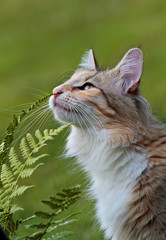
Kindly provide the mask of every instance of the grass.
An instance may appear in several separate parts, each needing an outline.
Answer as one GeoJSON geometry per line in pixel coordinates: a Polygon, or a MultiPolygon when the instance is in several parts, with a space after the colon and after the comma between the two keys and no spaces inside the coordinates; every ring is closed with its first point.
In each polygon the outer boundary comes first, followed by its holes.
{"type": "MultiPolygon", "coordinates": [[[[0,114],[0,134],[3,134],[4,130],[12,115],[19,107],[14,108],[7,110],[9,108],[20,104],[24,104],[35,101],[41,95],[45,95],[41,91],[50,93],[55,86],[61,83],[69,77],[77,66],[84,51],[93,46],[100,65],[104,67],[113,67],[128,49],[140,45],[144,53],[144,69],[142,80],[141,91],[151,104],[154,113],[162,119],[165,119],[166,113],[165,95],[166,91],[165,75],[166,71],[165,67],[166,57],[166,34],[165,30],[166,22],[166,2],[163,0],[132,1],[114,0],[110,1],[88,0],[81,1],[71,0],[51,1],[37,0],[30,0],[26,1],[18,0],[13,1],[7,0],[2,0],[0,11],[0,114]]],[[[31,181],[37,188],[28,191],[20,201],[26,210],[24,215],[27,215],[37,208],[41,199],[45,199],[54,192],[58,191],[63,187],[71,186],[78,183],[88,183],[84,174],[76,168],[71,159],[64,159],[62,155],[66,134],[62,134],[56,138],[54,143],[50,143],[47,151],[50,155],[46,162],[45,166],[40,168],[31,181]]],[[[80,220],[77,224],[73,225],[73,230],[76,234],[72,238],[73,240],[90,239],[102,239],[103,235],[98,230],[95,224],[93,207],[94,204],[84,198],[76,207],[81,213],[80,220]]],[[[50,116],[43,128],[56,127],[57,125],[50,116]]],[[[24,217],[22,212],[19,217],[24,217]]],[[[21,134],[21,128],[18,134],[21,134]]]]}

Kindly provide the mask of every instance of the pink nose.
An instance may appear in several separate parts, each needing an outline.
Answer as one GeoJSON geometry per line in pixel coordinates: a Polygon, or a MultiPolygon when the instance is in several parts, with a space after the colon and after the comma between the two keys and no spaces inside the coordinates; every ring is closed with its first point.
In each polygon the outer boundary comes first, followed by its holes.
{"type": "Polygon", "coordinates": [[[59,95],[63,93],[63,91],[61,89],[55,88],[53,90],[54,99],[55,98],[59,95]]]}

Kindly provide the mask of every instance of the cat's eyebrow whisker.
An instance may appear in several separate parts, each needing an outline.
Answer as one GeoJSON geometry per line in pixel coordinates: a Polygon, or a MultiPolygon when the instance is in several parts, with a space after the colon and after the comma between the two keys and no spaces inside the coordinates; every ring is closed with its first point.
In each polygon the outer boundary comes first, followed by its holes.
{"type": "Polygon", "coordinates": [[[27,95],[36,96],[34,97],[42,98],[44,96],[42,95],[41,95],[33,93],[24,93],[27,95]]]}
{"type": "Polygon", "coordinates": [[[26,89],[34,90],[39,92],[43,94],[43,96],[50,94],[49,93],[44,91],[40,89],[30,87],[26,87],[26,89]]]}
{"type": "Polygon", "coordinates": [[[62,72],[56,77],[56,82],[55,80],[56,84],[58,82],[62,82],[60,81],[64,78],[70,78],[73,71],[74,73],[75,69],[69,68],[70,69],[66,69],[62,72]],[[71,74],[69,74],[63,75],[67,72],[68,72],[71,71],[71,74]]]}
{"type": "MultiPolygon", "coordinates": [[[[0,111],[5,112],[6,111],[10,111],[12,109],[20,107],[25,106],[25,107],[30,105],[33,103],[23,103],[25,104],[21,104],[13,106],[9,108],[4,109],[0,109],[0,111]]],[[[16,112],[16,111],[19,112],[21,111],[19,110],[12,110],[16,112]]]]}

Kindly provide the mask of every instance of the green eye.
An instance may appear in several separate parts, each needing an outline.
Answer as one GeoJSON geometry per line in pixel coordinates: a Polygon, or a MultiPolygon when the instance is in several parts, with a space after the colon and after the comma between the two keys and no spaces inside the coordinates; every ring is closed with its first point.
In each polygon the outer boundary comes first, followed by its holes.
{"type": "Polygon", "coordinates": [[[90,83],[85,83],[85,84],[79,87],[77,87],[78,89],[83,90],[88,90],[94,87],[94,85],[90,83]]]}
{"type": "Polygon", "coordinates": [[[84,86],[84,90],[87,90],[93,88],[93,86],[89,84],[88,84],[84,86]]]}

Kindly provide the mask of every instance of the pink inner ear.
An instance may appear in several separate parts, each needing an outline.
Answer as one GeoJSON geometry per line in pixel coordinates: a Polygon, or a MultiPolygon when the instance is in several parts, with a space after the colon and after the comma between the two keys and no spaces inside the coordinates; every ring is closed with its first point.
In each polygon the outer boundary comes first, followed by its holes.
{"type": "Polygon", "coordinates": [[[141,75],[142,73],[143,55],[141,50],[137,48],[133,48],[128,51],[117,66],[117,70],[118,68],[120,71],[120,80],[118,80],[122,83],[120,84],[121,88],[121,93],[123,94],[127,94],[125,93],[130,92],[134,93],[137,89],[140,82],[141,75]]]}
{"type": "Polygon", "coordinates": [[[129,92],[132,92],[136,90],[140,83],[140,80],[136,82],[129,88],[129,92]]]}

